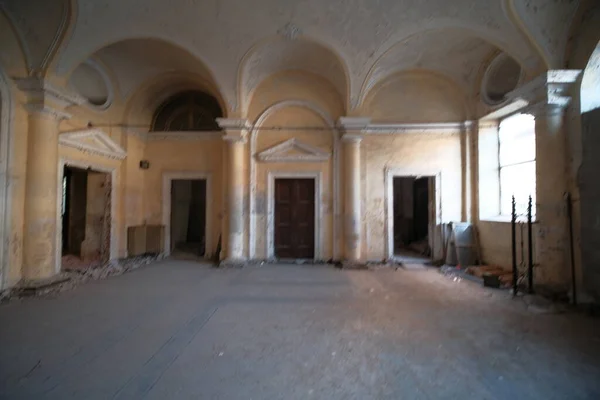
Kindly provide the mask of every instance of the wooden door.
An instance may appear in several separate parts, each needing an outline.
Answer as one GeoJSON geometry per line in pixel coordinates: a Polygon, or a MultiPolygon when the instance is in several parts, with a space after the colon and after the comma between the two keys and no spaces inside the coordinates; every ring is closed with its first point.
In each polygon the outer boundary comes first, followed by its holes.
{"type": "Polygon", "coordinates": [[[303,259],[314,259],[315,225],[315,179],[275,179],[275,204],[274,243],[275,257],[280,258],[303,259]]]}

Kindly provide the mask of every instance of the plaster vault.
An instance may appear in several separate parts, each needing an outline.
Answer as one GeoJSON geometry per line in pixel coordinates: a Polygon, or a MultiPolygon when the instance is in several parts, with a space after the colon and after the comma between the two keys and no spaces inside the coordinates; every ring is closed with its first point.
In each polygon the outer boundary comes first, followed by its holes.
{"type": "Polygon", "coordinates": [[[576,175],[590,165],[589,116],[598,101],[586,95],[596,90],[597,28],[598,6],[592,1],[536,0],[521,1],[415,0],[248,1],[74,0],[0,0],[0,117],[0,167],[1,281],[4,289],[25,280],[50,279],[59,270],[60,182],[63,165],[89,166],[112,174],[111,259],[128,256],[127,229],[148,226],[166,226],[170,220],[169,187],[175,177],[194,177],[207,180],[206,256],[221,262],[243,263],[249,260],[274,258],[274,187],[278,179],[308,179],[315,182],[315,259],[358,263],[389,259],[391,246],[390,183],[397,176],[432,176],[435,205],[428,240],[434,257],[441,254],[440,224],[465,219],[481,228],[485,261],[505,266],[511,262],[499,244],[508,241],[505,221],[487,220],[480,210],[491,207],[483,189],[500,187],[486,173],[490,159],[497,173],[497,156],[487,154],[484,143],[493,142],[501,119],[518,112],[535,114],[539,166],[537,196],[542,215],[536,245],[539,283],[564,291],[568,285],[564,269],[548,255],[568,261],[564,223],[563,206],[542,168],[556,169],[549,160],[560,160],[568,173],[559,174],[560,188],[589,197],[576,206],[576,261],[580,282],[588,270],[581,265],[597,258],[591,249],[596,230],[582,222],[596,195],[576,175]],[[209,103],[174,104],[163,125],[181,130],[153,129],[159,109],[183,93],[195,93],[209,103]],[[553,131],[569,145],[560,147],[550,139],[553,131]],[[580,74],[591,58],[592,72],[580,74]]]}

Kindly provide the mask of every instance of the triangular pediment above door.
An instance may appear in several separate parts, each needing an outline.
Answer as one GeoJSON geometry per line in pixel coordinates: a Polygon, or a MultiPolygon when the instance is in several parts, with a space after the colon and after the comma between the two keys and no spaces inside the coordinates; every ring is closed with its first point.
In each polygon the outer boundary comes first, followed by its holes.
{"type": "Polygon", "coordinates": [[[116,159],[123,160],[126,156],[126,151],[109,136],[100,129],[92,128],[62,133],[59,136],[59,144],[65,146],[75,148],[86,153],[98,155],[112,159],[116,159]]]}
{"type": "Polygon", "coordinates": [[[330,153],[324,150],[309,144],[302,142],[295,138],[293,138],[260,152],[257,156],[258,160],[265,162],[318,162],[327,161],[330,157],[330,153]]]}

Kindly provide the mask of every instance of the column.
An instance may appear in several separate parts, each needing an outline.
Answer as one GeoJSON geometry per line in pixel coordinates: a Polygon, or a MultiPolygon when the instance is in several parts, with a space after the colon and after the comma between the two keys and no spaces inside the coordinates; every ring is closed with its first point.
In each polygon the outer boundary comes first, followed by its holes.
{"type": "Polygon", "coordinates": [[[346,262],[355,263],[361,261],[362,239],[361,170],[361,142],[363,138],[363,132],[370,123],[370,119],[366,118],[341,117],[338,126],[342,132],[344,167],[343,179],[344,185],[344,258],[346,262]]]}
{"type": "Polygon", "coordinates": [[[536,281],[543,281],[549,286],[562,285],[570,280],[569,271],[570,271],[568,225],[565,193],[568,189],[567,180],[567,160],[566,139],[564,123],[564,110],[543,106],[534,110],[536,138],[536,195],[537,199],[536,218],[543,225],[540,233],[536,239],[538,252],[537,262],[541,265],[536,281]]]}
{"type": "Polygon", "coordinates": [[[245,221],[244,210],[245,206],[244,202],[245,178],[244,180],[245,162],[245,147],[250,126],[248,121],[243,119],[218,119],[219,125],[225,130],[225,134],[223,138],[226,141],[228,149],[227,153],[228,157],[227,170],[228,170],[227,189],[227,201],[228,227],[225,263],[232,264],[242,263],[245,261],[244,248],[244,231],[245,221]]]}
{"type": "Polygon", "coordinates": [[[565,129],[565,111],[571,102],[570,91],[574,86],[581,72],[577,70],[550,70],[512,93],[512,97],[529,105],[524,111],[535,116],[536,152],[536,217],[537,223],[534,229],[535,261],[538,266],[535,270],[534,281],[535,286],[542,285],[554,291],[567,291],[571,285],[570,270],[570,252],[566,198],[568,187],[568,146],[565,129]]]}
{"type": "Polygon", "coordinates": [[[62,109],[81,101],[80,97],[70,95],[36,78],[17,81],[18,87],[28,95],[28,101],[25,107],[29,113],[28,119],[27,160],[25,188],[24,221],[23,256],[22,277],[29,281],[45,280],[60,272],[60,251],[57,247],[59,231],[59,197],[62,193],[59,189],[58,164],[58,150],[59,120],[71,117],[62,109]]]}

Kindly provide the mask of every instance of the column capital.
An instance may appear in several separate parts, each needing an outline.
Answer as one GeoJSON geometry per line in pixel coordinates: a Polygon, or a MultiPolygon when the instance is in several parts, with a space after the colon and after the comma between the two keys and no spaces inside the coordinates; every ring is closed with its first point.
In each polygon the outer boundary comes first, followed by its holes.
{"type": "Polygon", "coordinates": [[[525,111],[533,114],[550,112],[552,113],[563,110],[571,103],[571,89],[576,83],[582,71],[580,70],[549,70],[523,86],[515,90],[509,94],[509,98],[513,101],[521,101],[527,104],[525,111]]]}
{"type": "Polygon", "coordinates": [[[217,124],[226,132],[223,136],[223,140],[231,142],[240,142],[245,143],[249,132],[253,125],[246,119],[221,118],[217,118],[217,124]]]}
{"type": "Polygon", "coordinates": [[[86,102],[85,98],[67,89],[55,85],[41,78],[34,77],[26,78],[15,79],[15,83],[20,90],[27,95],[27,102],[24,107],[31,113],[39,113],[50,116],[59,120],[71,118],[71,115],[64,110],[74,105],[80,105],[86,102]]]}
{"type": "Polygon", "coordinates": [[[364,133],[371,123],[371,118],[365,117],[340,117],[338,121],[337,126],[339,130],[342,134],[342,141],[346,142],[355,143],[360,143],[364,136],[364,133]]]}

